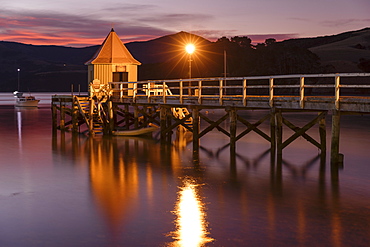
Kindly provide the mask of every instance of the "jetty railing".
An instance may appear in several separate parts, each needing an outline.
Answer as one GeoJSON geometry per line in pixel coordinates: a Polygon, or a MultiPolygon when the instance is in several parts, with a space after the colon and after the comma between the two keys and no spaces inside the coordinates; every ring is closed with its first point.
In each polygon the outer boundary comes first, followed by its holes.
{"type": "Polygon", "coordinates": [[[110,95],[117,101],[131,103],[154,103],[184,105],[199,105],[228,106],[247,107],[245,106],[268,108],[276,107],[298,109],[314,109],[329,110],[331,109],[351,111],[357,109],[363,112],[370,112],[370,90],[370,73],[345,73],[335,74],[316,74],[284,75],[266,76],[202,78],[169,80],[158,80],[131,82],[110,82],[110,95]]]}

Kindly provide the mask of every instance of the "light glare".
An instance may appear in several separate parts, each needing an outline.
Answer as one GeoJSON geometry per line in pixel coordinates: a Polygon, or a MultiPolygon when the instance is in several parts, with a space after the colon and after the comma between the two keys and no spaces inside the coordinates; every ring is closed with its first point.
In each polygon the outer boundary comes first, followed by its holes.
{"type": "Polygon", "coordinates": [[[195,49],[195,46],[192,44],[187,44],[185,48],[187,53],[190,54],[194,53],[195,49]]]}
{"type": "Polygon", "coordinates": [[[184,186],[179,193],[179,200],[177,205],[176,214],[178,218],[176,223],[177,227],[174,238],[176,241],[170,246],[187,247],[193,247],[204,246],[205,243],[213,241],[213,239],[207,236],[208,233],[206,228],[207,224],[205,217],[205,214],[203,206],[197,193],[195,187],[196,185],[190,182],[186,182],[184,186]]]}

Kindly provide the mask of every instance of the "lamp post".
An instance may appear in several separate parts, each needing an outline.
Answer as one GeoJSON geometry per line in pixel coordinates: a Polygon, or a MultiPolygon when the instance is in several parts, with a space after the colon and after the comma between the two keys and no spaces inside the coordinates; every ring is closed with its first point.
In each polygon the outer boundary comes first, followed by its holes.
{"type": "Polygon", "coordinates": [[[192,58],[191,60],[192,54],[193,54],[195,50],[195,46],[193,44],[189,44],[187,45],[186,45],[185,49],[186,51],[189,55],[189,79],[191,79],[191,66],[192,58]]]}
{"type": "Polygon", "coordinates": [[[17,71],[18,82],[17,89],[19,92],[20,86],[20,68],[18,68],[17,71]]]}
{"type": "Polygon", "coordinates": [[[227,57],[226,59],[227,55],[226,49],[224,49],[224,76],[226,79],[227,75],[227,67],[226,65],[227,61],[227,57]]]}
{"type": "MultiPolygon", "coordinates": [[[[193,54],[195,50],[195,46],[193,44],[190,44],[186,45],[185,49],[186,51],[189,55],[189,79],[191,79],[192,75],[191,70],[192,54],[193,54]]],[[[191,81],[189,81],[188,84],[188,94],[190,97],[191,93],[191,81]]]]}

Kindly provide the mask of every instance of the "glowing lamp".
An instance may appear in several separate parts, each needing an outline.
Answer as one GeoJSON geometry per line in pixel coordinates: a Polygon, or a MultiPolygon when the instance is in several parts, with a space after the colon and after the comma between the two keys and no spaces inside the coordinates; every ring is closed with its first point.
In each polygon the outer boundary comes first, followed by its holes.
{"type": "Polygon", "coordinates": [[[193,44],[190,44],[186,45],[185,49],[188,54],[192,54],[195,50],[195,46],[193,44]]]}

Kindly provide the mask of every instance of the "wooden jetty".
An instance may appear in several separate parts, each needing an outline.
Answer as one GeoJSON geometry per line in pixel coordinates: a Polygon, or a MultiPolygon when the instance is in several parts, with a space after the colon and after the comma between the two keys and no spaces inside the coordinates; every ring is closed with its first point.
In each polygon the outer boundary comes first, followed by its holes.
{"type": "Polygon", "coordinates": [[[195,152],[199,150],[200,138],[215,128],[230,138],[230,150],[235,152],[237,141],[252,131],[258,134],[271,144],[272,157],[276,156],[278,160],[282,157],[283,149],[299,137],[304,138],[319,149],[322,154],[326,154],[326,119],[327,115],[332,115],[331,148],[331,164],[340,163],[343,156],[339,153],[340,116],[344,114],[370,114],[370,73],[343,73],[341,74],[318,74],[212,78],[205,78],[149,81],[111,82],[99,84],[90,83],[89,95],[83,96],[73,95],[58,95],[52,96],[53,129],[70,130],[76,133],[87,133],[91,135],[104,134],[109,135],[118,130],[122,131],[143,128],[153,125],[159,126],[161,140],[166,142],[170,139],[174,129],[180,126],[192,133],[193,148],[195,152]],[[287,112],[316,112],[317,116],[302,127],[298,127],[284,117],[287,112]],[[254,123],[240,116],[239,111],[262,110],[267,112],[265,116],[258,121],[254,123]],[[204,112],[212,109],[223,109],[225,113],[219,120],[211,120],[204,112]],[[316,140],[306,133],[314,126],[318,126],[320,139],[316,140]],[[283,128],[293,129],[294,134],[283,141],[283,128]],[[269,122],[270,130],[267,134],[258,128],[263,122],[269,122]],[[201,121],[210,124],[204,130],[200,129],[201,121]],[[229,121],[228,130],[220,126],[225,121],[229,121]],[[243,130],[237,131],[238,121],[244,126],[243,130]]]}

